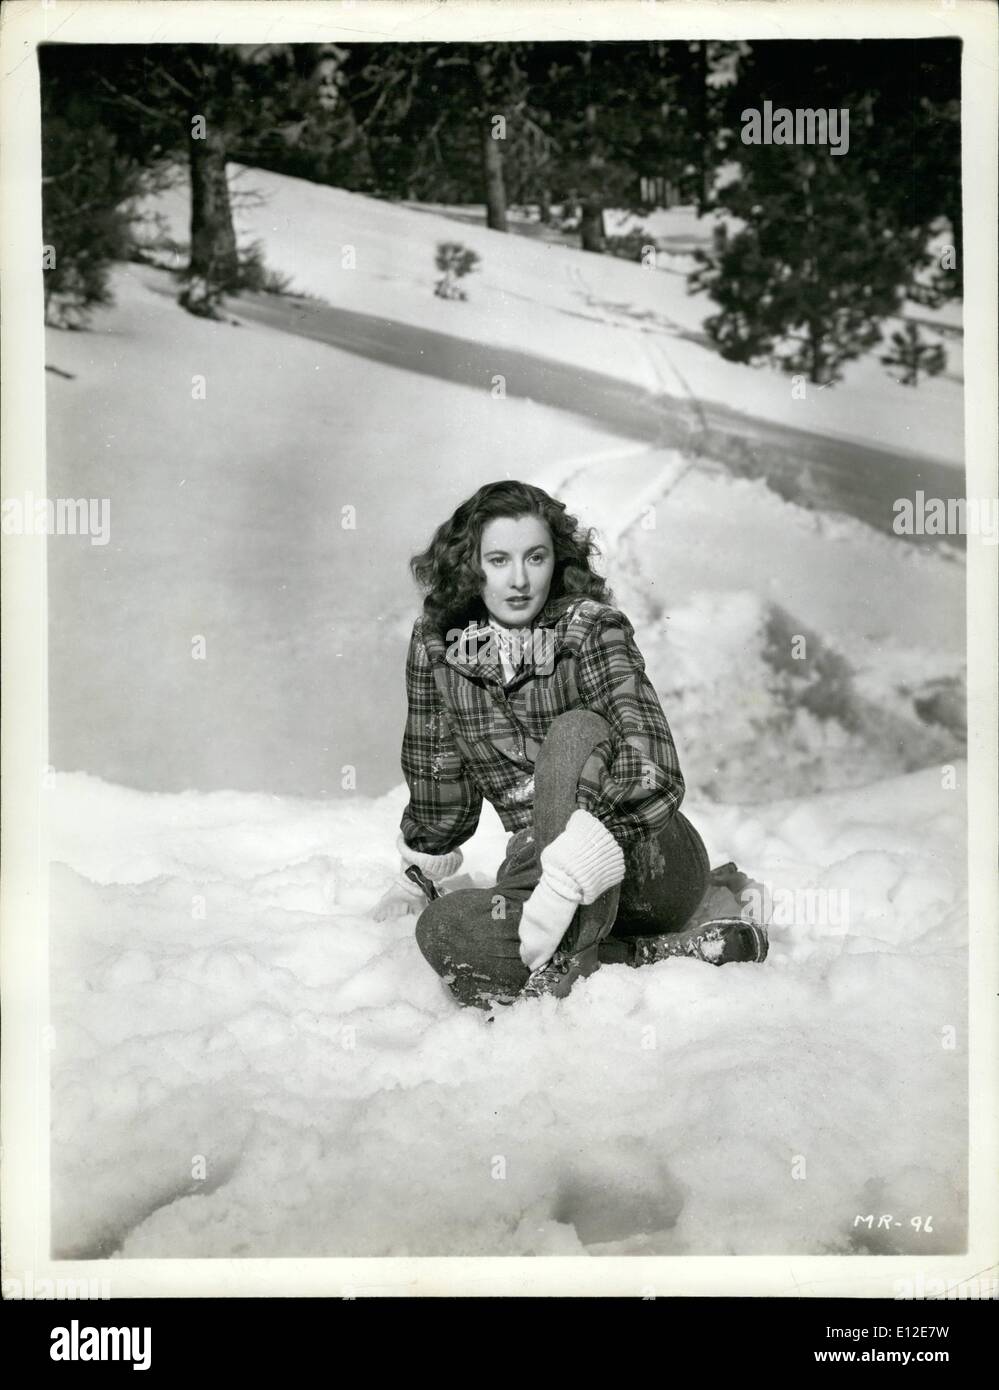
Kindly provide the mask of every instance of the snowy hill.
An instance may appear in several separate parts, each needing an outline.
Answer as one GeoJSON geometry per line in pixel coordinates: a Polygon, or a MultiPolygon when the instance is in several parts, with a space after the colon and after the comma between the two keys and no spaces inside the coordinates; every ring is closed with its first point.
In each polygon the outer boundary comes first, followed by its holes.
{"type": "MultiPolygon", "coordinates": [[[[756,798],[761,776],[771,796],[870,780],[962,754],[964,566],[960,549],[930,537],[902,545],[890,532],[893,499],[921,487],[960,493],[961,389],[941,379],[915,391],[895,386],[876,363],[856,363],[857,381],[794,401],[786,377],[725,363],[703,346],[646,320],[693,313],[680,279],[617,260],[466,226],[456,229],[484,258],[465,304],[434,298],[433,246],[458,226],[446,218],[254,170],[235,179],[264,199],[242,211],[245,241],[263,240],[269,263],[330,303],[259,296],[236,306],[241,328],[198,321],[176,310],[170,276],[149,267],[120,267],[114,308],[97,315],[93,334],[50,333],[50,363],[73,377],[49,376],[49,469],[54,493],[112,498],[112,541],[106,548],[72,540],[52,550],[52,763],[134,786],[338,795],[344,765],[356,767],[358,792],[378,795],[398,781],[398,750],[384,730],[402,727],[401,655],[415,604],[405,564],[462,496],[492,478],[518,475],[561,491],[593,525],[611,517],[606,568],[620,602],[640,620],[643,650],[670,712],[691,779],[722,799],[756,798]],[[370,663],[392,673],[374,701],[354,698],[370,663]],[[923,447],[942,440],[935,461],[898,451],[914,428],[923,447]],[[808,636],[812,661],[789,660],[790,634],[808,636]],[[837,672],[823,702],[811,689],[817,669],[837,672]],[[191,661],[193,636],[206,638],[207,660],[191,661]],[[773,739],[783,748],[779,769],[765,763],[773,739]],[[868,443],[843,441],[868,420],[868,443]],[[343,246],[353,249],[356,269],[341,269],[343,246]],[[345,506],[356,509],[354,529],[341,526],[345,506]]],[[[175,238],[185,231],[184,189],[157,204],[175,238]]]]}
{"type": "MultiPolygon", "coordinates": [[[[48,426],[50,492],[111,498],[111,543],[66,537],[49,547],[51,759],[58,772],[53,798],[54,1240],[63,1255],[732,1253],[958,1249],[963,1242],[965,1052],[940,1040],[964,1015],[963,555],[957,547],[891,535],[891,499],[929,483],[962,492],[959,380],[903,392],[873,360],[854,364],[841,388],[792,400],[787,378],[722,362],[701,339],[704,304],[687,297],[680,277],[253,170],[236,179],[265,198],[239,212],[244,240],[262,239],[268,264],[292,276],[299,297],[256,296],[232,305],[239,326],[198,321],[177,309],[168,273],[147,265],[117,268],[114,303],[86,334],[49,335],[48,426]],[[643,971],[606,966],[563,1002],[520,1003],[495,1022],[456,1009],[418,954],[410,920],[375,925],[366,914],[395,869],[405,644],[416,606],[405,563],[454,505],[481,483],[504,475],[541,483],[599,528],[616,599],[630,615],[677,740],[690,794],[685,806],[716,860],[729,858],[794,902],[763,968],[672,962],[643,971]],[[466,304],[434,298],[434,245],[457,237],[482,255],[466,304]],[[934,1214],[933,1238],[907,1227],[876,1240],[851,1224],[869,1210],[934,1214]],[[849,895],[847,921],[813,921],[812,893],[849,895]]],[[[467,874],[485,884],[502,855],[503,833],[490,813],[469,848],[467,874]]],[[[158,204],[179,241],[187,218],[182,189],[158,204]]]]}
{"type": "MultiPolygon", "coordinates": [[[[237,169],[233,175],[242,241],[263,243],[268,267],[290,278],[293,290],[322,298],[338,309],[508,349],[525,351],[674,396],[686,396],[794,430],[849,440],[857,447],[880,446],[963,467],[963,357],[960,335],[948,343],[948,375],[926,380],[917,391],[896,385],[874,353],[846,366],[842,385],[808,391],[804,399],[792,398],[790,377],[725,361],[706,343],[702,320],[717,308],[703,293],[690,295],[680,266],[657,271],[611,256],[598,257],[541,239],[499,235],[461,215],[459,223],[441,211],[391,203],[257,169],[237,169]],[[468,278],[469,301],[461,306],[433,297],[435,247],[444,240],[459,240],[480,255],[480,268],[468,278]]],[[[182,244],[188,239],[188,201],[184,180],[154,204],[171,239],[182,244]]],[[[690,209],[673,209],[652,219],[651,240],[668,240],[667,227],[676,227],[684,245],[692,244],[690,209]]]]}

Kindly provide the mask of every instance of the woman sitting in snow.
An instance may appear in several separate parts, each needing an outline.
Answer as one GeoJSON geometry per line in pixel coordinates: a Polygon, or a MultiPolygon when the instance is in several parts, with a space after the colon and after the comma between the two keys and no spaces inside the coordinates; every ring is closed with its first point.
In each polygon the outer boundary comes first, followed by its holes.
{"type": "Polygon", "coordinates": [[[423,908],[415,930],[421,952],[461,1002],[486,1007],[526,994],[563,994],[602,962],[646,963],[684,954],[717,964],[765,959],[766,931],[735,916],[703,921],[709,888],[736,873],[732,864],[712,875],[701,838],[679,809],[685,789],[672,737],[629,623],[590,564],[596,547],[563,505],[537,487],[514,481],[487,484],[455,511],[410,565],[425,594],[422,616],[414,624],[406,665],[408,711],[401,762],[410,792],[397,844],[402,857],[400,879],[374,908],[378,920],[423,908]],[[462,845],[477,828],[483,797],[492,802],[511,837],[494,887],[440,893],[436,885],[459,870],[462,845]]]}

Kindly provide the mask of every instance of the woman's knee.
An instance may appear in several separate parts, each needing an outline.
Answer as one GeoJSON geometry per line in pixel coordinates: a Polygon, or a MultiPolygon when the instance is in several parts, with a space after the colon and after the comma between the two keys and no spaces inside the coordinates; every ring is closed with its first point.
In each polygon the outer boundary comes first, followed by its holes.
{"type": "Polygon", "coordinates": [[[490,939],[495,933],[495,923],[491,922],[492,895],[485,891],[473,889],[453,891],[428,904],[417,921],[415,934],[418,946],[425,959],[440,974],[447,973],[455,963],[477,960],[486,950],[490,939]]]}
{"type": "Polygon", "coordinates": [[[567,757],[577,762],[582,754],[586,754],[612,734],[611,726],[603,716],[591,710],[579,709],[566,712],[556,717],[550,725],[536,760],[536,768],[550,762],[563,762],[567,757]]]}
{"type": "Polygon", "coordinates": [[[498,890],[463,890],[450,893],[428,905],[421,914],[416,925],[416,939],[421,953],[437,975],[443,978],[460,1003],[481,1006],[496,994],[514,995],[523,987],[529,973],[519,957],[519,938],[513,916],[493,920],[493,912],[498,896],[498,890]]]}
{"type": "Polygon", "coordinates": [[[453,944],[453,929],[456,924],[452,920],[454,906],[446,897],[439,898],[429,904],[418,917],[415,931],[416,941],[423,957],[439,974],[444,972],[446,949],[449,941],[453,944]]]}

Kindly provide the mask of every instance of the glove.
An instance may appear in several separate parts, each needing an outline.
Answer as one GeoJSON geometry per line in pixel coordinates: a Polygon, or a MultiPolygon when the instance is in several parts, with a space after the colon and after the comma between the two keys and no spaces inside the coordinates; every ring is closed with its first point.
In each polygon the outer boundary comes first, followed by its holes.
{"type": "Polygon", "coordinates": [[[419,915],[427,905],[427,899],[419,886],[404,878],[400,878],[391,885],[374,906],[371,912],[373,920],[382,921],[410,914],[419,915]]]}
{"type": "Polygon", "coordinates": [[[417,851],[410,848],[400,833],[397,839],[397,845],[402,861],[401,873],[404,877],[404,870],[412,864],[416,864],[429,879],[439,881],[456,873],[464,859],[460,848],[443,855],[434,855],[417,851]]]}
{"type": "Polygon", "coordinates": [[[595,816],[581,808],[573,812],[564,831],[541,852],[542,877],[523,907],[519,925],[520,958],[532,972],[546,963],[556,951],[580,904],[590,904],[623,879],[625,870],[623,851],[615,838],[595,816]]]}
{"type": "Polygon", "coordinates": [[[400,852],[400,869],[397,879],[376,903],[372,911],[373,920],[380,921],[412,913],[420,913],[427,905],[427,899],[422,889],[405,875],[405,869],[412,864],[416,864],[428,878],[437,881],[450,876],[460,867],[463,857],[459,849],[444,855],[433,855],[409,849],[400,833],[397,839],[397,847],[400,852]]]}

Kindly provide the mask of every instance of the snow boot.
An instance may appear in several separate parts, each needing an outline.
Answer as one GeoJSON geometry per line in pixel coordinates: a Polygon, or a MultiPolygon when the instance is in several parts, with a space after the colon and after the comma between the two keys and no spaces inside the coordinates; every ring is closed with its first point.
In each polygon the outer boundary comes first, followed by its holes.
{"type": "Polygon", "coordinates": [[[673,957],[688,957],[716,965],[731,963],[762,963],[768,955],[768,939],[765,927],[739,917],[716,919],[697,924],[682,931],[655,936],[630,938],[631,964],[637,967],[658,962],[673,957]]]}
{"type": "Polygon", "coordinates": [[[632,937],[611,935],[617,914],[617,893],[610,894],[580,915],[574,927],[549,962],[532,973],[521,994],[531,998],[549,994],[559,998],[567,996],[577,980],[591,975],[601,964],[627,964],[634,967],[682,956],[717,965],[728,963],[762,963],[769,953],[766,926],[742,917],[723,915],[739,907],[738,895],[753,882],[731,861],[710,871],[704,897],[686,927],[677,932],[632,937]],[[565,945],[575,935],[575,945],[565,945]]]}
{"type": "Polygon", "coordinates": [[[561,998],[568,995],[576,981],[594,973],[604,959],[603,948],[616,922],[620,892],[619,884],[604,892],[594,903],[580,906],[558,949],[549,961],[531,974],[522,992],[527,998],[548,994],[561,998]]]}
{"type": "Polygon", "coordinates": [[[561,949],[557,950],[550,960],[531,974],[522,991],[522,996],[532,998],[549,995],[561,998],[568,995],[577,979],[589,976],[599,967],[600,959],[598,952],[599,943],[595,942],[588,946],[570,953],[561,949]]]}

